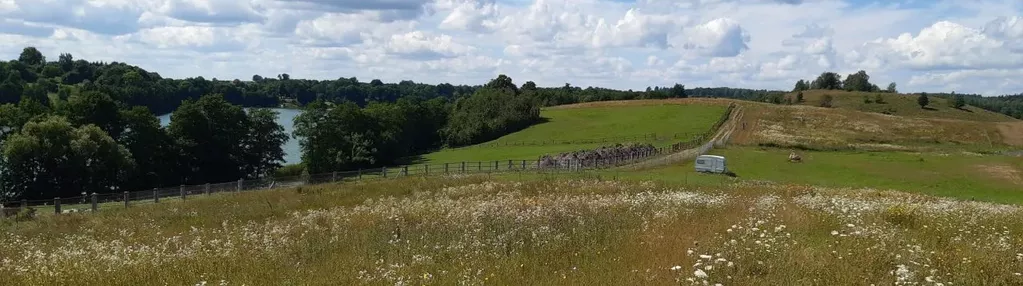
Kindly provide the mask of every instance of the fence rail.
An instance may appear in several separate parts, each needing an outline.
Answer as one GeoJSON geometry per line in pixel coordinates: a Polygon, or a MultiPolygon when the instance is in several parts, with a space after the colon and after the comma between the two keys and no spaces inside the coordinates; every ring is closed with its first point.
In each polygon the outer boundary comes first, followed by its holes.
{"type": "Polygon", "coordinates": [[[712,136],[728,118],[734,107],[734,103],[710,130],[689,140],[673,144],[669,147],[641,153],[600,158],[578,159],[499,160],[495,161],[466,161],[450,163],[424,164],[333,172],[281,178],[241,179],[237,181],[196,185],[185,185],[130,192],[100,194],[96,193],[72,197],[37,200],[24,200],[0,203],[0,217],[15,216],[23,210],[50,212],[57,214],[80,212],[94,212],[102,209],[127,208],[136,205],[161,203],[161,201],[178,200],[182,201],[201,196],[209,196],[214,194],[252,191],[328,183],[422,176],[490,173],[499,172],[574,172],[604,169],[627,165],[651,158],[701,146],[703,142],[712,136]]]}

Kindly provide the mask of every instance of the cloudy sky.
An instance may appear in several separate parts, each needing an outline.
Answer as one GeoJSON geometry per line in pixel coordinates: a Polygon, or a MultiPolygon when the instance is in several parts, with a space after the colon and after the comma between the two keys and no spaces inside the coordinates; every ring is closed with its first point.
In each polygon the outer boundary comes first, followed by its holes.
{"type": "Polygon", "coordinates": [[[873,82],[883,87],[894,80],[902,91],[954,91],[992,95],[1023,92],[1023,0],[477,0],[0,0],[0,51],[5,59],[14,59],[24,46],[36,46],[51,60],[64,51],[79,59],[128,62],[167,77],[250,78],[254,73],[269,77],[286,72],[294,78],[331,79],[354,76],[364,81],[377,78],[390,82],[406,79],[429,83],[480,84],[499,74],[508,74],[519,84],[530,79],[543,86],[575,85],[639,90],[652,85],[722,86],[789,90],[798,78],[811,79],[824,70],[848,74],[861,69],[868,71],[873,82]]]}

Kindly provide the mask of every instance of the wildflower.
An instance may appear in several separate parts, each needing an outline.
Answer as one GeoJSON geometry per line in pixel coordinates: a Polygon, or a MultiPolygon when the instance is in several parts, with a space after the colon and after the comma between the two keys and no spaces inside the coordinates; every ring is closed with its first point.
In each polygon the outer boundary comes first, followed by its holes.
{"type": "Polygon", "coordinates": [[[709,276],[704,271],[700,269],[696,269],[693,274],[698,278],[703,279],[705,279],[709,276]]]}
{"type": "Polygon", "coordinates": [[[671,267],[670,270],[675,271],[680,270],[682,267],[678,265],[671,267]]]}
{"type": "Polygon", "coordinates": [[[702,259],[709,259],[714,258],[710,255],[700,255],[699,257],[702,259]]]}
{"type": "Polygon", "coordinates": [[[832,230],[831,235],[837,235],[840,233],[837,231],[833,231],[832,230]]]}

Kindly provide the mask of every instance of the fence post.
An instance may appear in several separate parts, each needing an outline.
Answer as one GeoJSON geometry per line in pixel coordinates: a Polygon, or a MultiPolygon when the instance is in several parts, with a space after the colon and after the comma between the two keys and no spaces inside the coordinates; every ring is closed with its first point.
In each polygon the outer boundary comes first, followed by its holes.
{"type": "Polygon", "coordinates": [[[186,193],[184,185],[181,185],[179,188],[180,195],[182,200],[185,200],[186,198],[186,193]]]}
{"type": "Polygon", "coordinates": [[[402,176],[408,176],[408,166],[403,166],[402,171],[402,176]]]}
{"type": "Polygon", "coordinates": [[[425,165],[424,166],[425,174],[427,177],[430,173],[429,164],[425,165]]]}
{"type": "Polygon", "coordinates": [[[124,201],[125,208],[129,207],[129,193],[128,191],[124,191],[123,193],[124,201]]]}
{"type": "Polygon", "coordinates": [[[386,167],[382,167],[381,172],[383,178],[387,178],[387,169],[386,167]]]}
{"type": "Polygon", "coordinates": [[[492,170],[496,172],[499,168],[499,161],[496,161],[495,159],[494,164],[494,170],[492,170]]]}
{"type": "Polygon", "coordinates": [[[157,187],[152,190],[153,192],[154,203],[159,203],[159,195],[157,187]]]}
{"type": "Polygon", "coordinates": [[[449,165],[448,163],[444,163],[444,173],[447,174],[449,173],[449,165]]]}
{"type": "Polygon", "coordinates": [[[461,173],[465,173],[466,169],[465,167],[466,163],[467,162],[463,161],[461,163],[461,173]]]}
{"type": "Polygon", "coordinates": [[[332,172],[331,182],[336,182],[337,175],[337,171],[333,171],[335,172],[332,172]]]}
{"type": "Polygon", "coordinates": [[[54,200],[54,206],[55,214],[61,214],[61,208],[60,201],[60,197],[55,197],[54,200]]]}
{"type": "Polygon", "coordinates": [[[21,208],[22,210],[27,209],[28,206],[27,199],[22,199],[21,202],[21,208]]]}
{"type": "Polygon", "coordinates": [[[236,192],[240,192],[241,191],[243,187],[243,183],[244,179],[240,179],[237,181],[236,192]]]}
{"type": "Polygon", "coordinates": [[[524,170],[526,169],[526,160],[522,160],[521,165],[521,169],[524,170]]]}
{"type": "Polygon", "coordinates": [[[99,211],[98,210],[98,197],[97,193],[93,192],[91,195],[91,208],[93,212],[99,211]]]}
{"type": "Polygon", "coordinates": [[[357,179],[360,180],[362,179],[362,170],[360,167],[357,172],[357,179]]]}
{"type": "Polygon", "coordinates": [[[477,162],[478,171],[482,171],[482,162],[480,161],[477,162]]]}
{"type": "Polygon", "coordinates": [[[506,169],[510,170],[513,169],[513,164],[512,160],[508,160],[508,168],[506,169]]]}
{"type": "Polygon", "coordinates": [[[204,186],[204,192],[206,195],[210,195],[211,193],[210,188],[210,184],[208,183],[207,182],[204,186]]]}

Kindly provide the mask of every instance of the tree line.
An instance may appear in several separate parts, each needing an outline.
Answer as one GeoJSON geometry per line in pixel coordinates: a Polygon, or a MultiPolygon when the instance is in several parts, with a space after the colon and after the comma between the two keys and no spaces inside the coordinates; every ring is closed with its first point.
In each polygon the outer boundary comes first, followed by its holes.
{"type": "Polygon", "coordinates": [[[24,48],[18,59],[0,63],[0,200],[23,199],[46,199],[189,184],[213,183],[270,176],[283,162],[282,144],[288,140],[300,140],[303,162],[310,173],[389,165],[410,155],[420,154],[446,146],[455,147],[485,142],[540,122],[540,107],[589,101],[646,98],[686,97],[684,85],[650,88],[645,91],[623,91],[590,87],[585,89],[569,85],[545,89],[530,81],[518,86],[504,74],[485,84],[476,86],[442,84],[434,85],[403,81],[391,84],[373,80],[365,84],[352,77],[321,81],[293,79],[285,73],[269,79],[255,74],[251,81],[194,78],[170,79],[124,63],[87,62],[62,53],[56,61],[48,61],[36,48],[24,48]],[[286,134],[276,121],[277,113],[264,107],[303,107],[306,111],[295,120],[296,134],[286,134]],[[169,126],[163,128],[155,115],[172,112],[169,126]]]}

